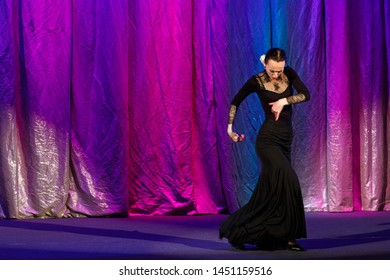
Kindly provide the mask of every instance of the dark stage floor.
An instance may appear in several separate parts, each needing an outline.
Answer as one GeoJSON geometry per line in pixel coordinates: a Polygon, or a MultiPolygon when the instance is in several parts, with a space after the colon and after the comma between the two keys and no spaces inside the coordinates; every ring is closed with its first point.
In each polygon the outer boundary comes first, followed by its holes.
{"type": "Polygon", "coordinates": [[[334,213],[311,212],[306,213],[308,233],[308,238],[299,242],[309,251],[303,252],[293,252],[285,250],[271,251],[261,251],[252,249],[240,251],[230,247],[226,240],[218,240],[218,230],[219,224],[226,216],[222,215],[186,216],[168,216],[113,218],[81,218],[12,220],[6,219],[0,220],[0,259],[5,260],[40,260],[44,259],[67,260],[90,259],[90,260],[107,259],[119,260],[126,259],[137,259],[141,260],[156,259],[266,259],[272,260],[295,259],[390,259],[390,212],[368,212],[334,213]]]}

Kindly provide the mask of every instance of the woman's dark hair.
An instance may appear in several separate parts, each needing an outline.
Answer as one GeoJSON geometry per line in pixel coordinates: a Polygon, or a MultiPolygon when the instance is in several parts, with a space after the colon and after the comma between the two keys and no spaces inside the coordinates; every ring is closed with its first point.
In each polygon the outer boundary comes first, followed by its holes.
{"type": "Polygon", "coordinates": [[[266,64],[270,58],[271,59],[277,62],[287,61],[286,60],[286,54],[284,50],[279,48],[271,48],[271,49],[267,51],[267,52],[264,60],[266,64]]]}

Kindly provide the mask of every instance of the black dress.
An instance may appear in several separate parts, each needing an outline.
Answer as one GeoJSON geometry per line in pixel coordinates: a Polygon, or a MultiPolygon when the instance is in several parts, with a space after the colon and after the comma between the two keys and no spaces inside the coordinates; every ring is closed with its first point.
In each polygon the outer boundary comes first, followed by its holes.
{"type": "Polygon", "coordinates": [[[256,141],[256,152],[260,159],[262,168],[257,185],[248,203],[223,221],[220,226],[220,238],[226,237],[233,246],[241,246],[245,244],[253,244],[263,248],[273,249],[286,245],[288,241],[306,237],[306,227],[303,201],[298,178],[291,165],[290,156],[292,137],[292,115],[291,104],[306,101],[310,98],[309,92],[296,73],[292,68],[286,67],[278,80],[272,81],[264,71],[250,78],[239,91],[232,101],[229,114],[229,123],[233,123],[238,106],[251,92],[256,92],[260,99],[265,115],[265,119],[259,131],[256,141]],[[271,110],[269,103],[282,98],[287,98],[289,105],[284,106],[277,122],[271,110]],[[292,86],[298,93],[294,96],[292,86]]]}

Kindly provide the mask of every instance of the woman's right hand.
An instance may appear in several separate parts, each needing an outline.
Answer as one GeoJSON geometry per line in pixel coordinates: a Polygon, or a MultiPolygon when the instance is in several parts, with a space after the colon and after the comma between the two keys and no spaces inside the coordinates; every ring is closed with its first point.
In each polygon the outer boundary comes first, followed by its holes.
{"type": "Polygon", "coordinates": [[[245,137],[245,135],[243,134],[240,135],[232,131],[232,125],[228,125],[228,129],[227,131],[230,138],[235,142],[239,142],[244,141],[245,137]]]}
{"type": "Polygon", "coordinates": [[[244,141],[245,137],[244,134],[242,134],[240,135],[234,132],[230,133],[229,134],[230,138],[235,142],[239,142],[244,141]]]}

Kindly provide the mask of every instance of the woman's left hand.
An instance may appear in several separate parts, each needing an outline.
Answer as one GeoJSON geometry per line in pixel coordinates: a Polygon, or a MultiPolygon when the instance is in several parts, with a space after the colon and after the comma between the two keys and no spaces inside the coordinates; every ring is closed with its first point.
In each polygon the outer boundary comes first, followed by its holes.
{"type": "Polygon", "coordinates": [[[275,102],[272,102],[268,104],[273,107],[271,107],[271,111],[275,116],[275,120],[276,122],[279,118],[280,114],[283,109],[284,106],[287,105],[288,105],[287,100],[286,98],[281,98],[283,99],[280,99],[275,102]]]}

